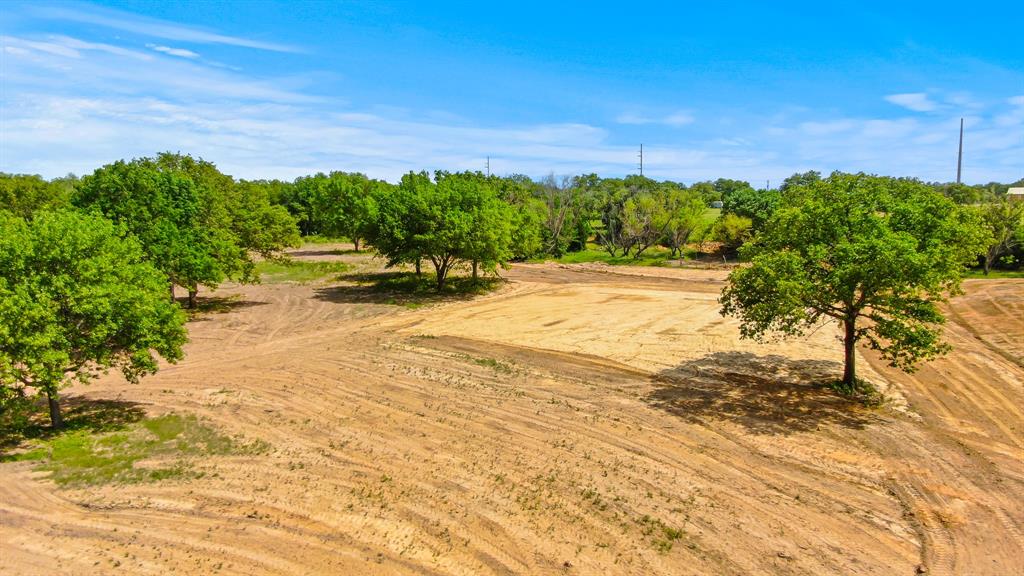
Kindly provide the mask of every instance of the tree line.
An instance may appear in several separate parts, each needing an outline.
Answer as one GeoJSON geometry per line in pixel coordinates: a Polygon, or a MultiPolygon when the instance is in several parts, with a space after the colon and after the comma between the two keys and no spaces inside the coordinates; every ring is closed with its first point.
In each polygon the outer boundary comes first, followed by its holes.
{"type": "MultiPolygon", "coordinates": [[[[258,282],[255,260],[280,257],[305,236],[321,235],[351,239],[357,251],[369,246],[391,266],[407,265],[420,274],[430,265],[437,290],[444,290],[451,271],[463,265],[473,276],[492,274],[512,261],[596,249],[615,257],[639,257],[656,245],[681,258],[688,244],[739,254],[755,265],[735,274],[737,288],[724,296],[725,311],[745,315],[751,336],[780,327],[784,333],[824,315],[840,314],[833,306],[809,313],[804,300],[829,292],[812,283],[828,274],[813,272],[803,293],[787,293],[790,317],[780,325],[769,304],[747,297],[754,292],[741,286],[770,286],[778,274],[756,275],[777,265],[800,279],[800,266],[820,265],[819,251],[785,262],[772,260],[790,252],[796,230],[810,238],[822,223],[842,218],[823,211],[814,222],[793,221],[791,214],[830,194],[840,194],[834,204],[865,186],[888,198],[875,215],[930,202],[950,219],[968,213],[982,233],[959,242],[960,250],[944,262],[944,276],[903,278],[933,291],[953,287],[951,272],[963,263],[963,249],[984,268],[1021,266],[1023,204],[1005,200],[1005,187],[991,186],[968,194],[963,186],[928,184],[912,180],[808,172],[788,177],[778,189],[755,190],[748,182],[724,178],[690,185],[635,176],[603,179],[594,174],[534,179],[519,175],[502,177],[474,172],[409,172],[395,184],[349,172],[319,173],[290,181],[233,179],[206,160],[166,152],[151,158],[116,161],[80,178],[69,176],[48,181],[38,176],[0,174],[0,408],[33,392],[48,397],[52,425],[60,426],[59,389],[73,381],[85,381],[110,368],[117,368],[131,381],[156,370],[156,354],[171,362],[179,358],[185,338],[184,316],[174,299],[175,286],[186,289],[188,307],[194,306],[200,286],[213,289],[225,281],[258,282]]],[[[896,357],[917,345],[928,349],[931,336],[918,329],[934,315],[926,306],[907,298],[891,301],[893,316],[870,316],[876,333],[905,344],[896,357]],[[919,315],[909,323],[892,320],[911,304],[919,315]]],[[[866,297],[841,314],[847,322],[883,305],[866,297]]],[[[909,232],[901,228],[884,242],[897,247],[909,232]]],[[[851,234],[882,229],[869,218],[851,234]]],[[[870,333],[854,326],[852,341],[870,333]]],[[[854,269],[870,269],[869,262],[859,262],[854,269]]]]}

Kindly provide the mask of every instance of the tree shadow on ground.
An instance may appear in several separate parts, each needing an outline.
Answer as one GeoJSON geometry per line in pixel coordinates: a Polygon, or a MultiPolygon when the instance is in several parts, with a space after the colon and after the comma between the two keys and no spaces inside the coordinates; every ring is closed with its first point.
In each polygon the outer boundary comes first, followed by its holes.
{"type": "Polygon", "coordinates": [[[45,399],[41,397],[23,402],[18,405],[6,406],[0,414],[0,451],[7,451],[27,440],[48,438],[54,435],[77,431],[87,431],[93,433],[116,431],[145,417],[145,411],[140,403],[117,400],[96,400],[78,396],[70,396],[61,398],[61,407],[65,424],[64,428],[54,431],[49,426],[49,416],[45,399]]]}
{"type": "Polygon", "coordinates": [[[220,314],[257,306],[266,305],[267,302],[244,300],[237,295],[230,295],[228,296],[197,296],[196,300],[196,304],[194,308],[188,308],[188,302],[186,297],[176,299],[182,306],[190,316],[190,320],[202,320],[202,317],[209,314],[220,314]]]}
{"type": "Polygon", "coordinates": [[[414,307],[432,303],[465,300],[490,292],[505,282],[505,279],[491,277],[474,279],[470,277],[449,277],[443,290],[437,291],[434,274],[417,275],[412,272],[380,272],[378,273],[364,273],[344,274],[337,278],[345,284],[315,289],[315,298],[334,303],[364,303],[396,305],[414,307]]]}
{"type": "Polygon", "coordinates": [[[758,356],[751,353],[734,351],[714,353],[661,372],[657,377],[656,389],[645,398],[649,404],[696,424],[711,425],[718,420],[737,424],[754,434],[784,435],[814,430],[823,425],[835,425],[859,430],[875,419],[859,402],[841,396],[828,386],[841,375],[842,367],[838,362],[814,360],[795,360],[779,355],[758,356]]]}

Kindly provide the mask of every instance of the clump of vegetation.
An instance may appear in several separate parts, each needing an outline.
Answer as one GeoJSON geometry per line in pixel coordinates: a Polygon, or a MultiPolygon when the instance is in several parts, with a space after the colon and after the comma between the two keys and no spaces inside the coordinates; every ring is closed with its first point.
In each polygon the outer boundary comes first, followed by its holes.
{"type": "Polygon", "coordinates": [[[173,478],[197,478],[205,474],[191,466],[190,457],[262,452],[267,446],[260,442],[243,442],[220,433],[194,416],[170,414],[127,424],[114,431],[96,432],[86,429],[69,430],[35,442],[35,446],[27,451],[4,457],[5,461],[37,461],[36,470],[50,472],[49,478],[60,486],[71,487],[119,483],[133,483],[173,478]]]}
{"type": "Polygon", "coordinates": [[[684,531],[678,528],[674,528],[666,525],[662,520],[645,515],[635,521],[640,525],[642,534],[650,539],[650,544],[657,550],[662,553],[667,553],[672,549],[674,542],[681,539],[684,535],[684,531]]]}
{"type": "Polygon", "coordinates": [[[282,283],[286,282],[303,283],[314,282],[332,276],[336,277],[349,269],[348,265],[342,262],[330,261],[313,261],[289,259],[271,259],[261,261],[256,264],[256,270],[264,283],[282,283]]]}
{"type": "Polygon", "coordinates": [[[499,373],[511,374],[514,370],[510,365],[492,358],[474,358],[474,362],[478,365],[490,368],[499,373]]]}

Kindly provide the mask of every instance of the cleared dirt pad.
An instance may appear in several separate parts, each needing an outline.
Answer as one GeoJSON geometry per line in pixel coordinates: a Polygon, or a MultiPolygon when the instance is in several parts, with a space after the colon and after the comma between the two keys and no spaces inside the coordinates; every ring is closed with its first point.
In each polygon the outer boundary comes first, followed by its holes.
{"type": "MultiPolygon", "coordinates": [[[[871,411],[849,404],[813,383],[836,377],[840,352],[829,327],[799,341],[763,346],[739,341],[735,324],[718,316],[715,301],[725,273],[699,270],[614,270],[533,265],[513,268],[508,285],[488,296],[409,310],[346,288],[284,284],[225,288],[217,296],[237,294],[237,299],[191,323],[187,359],[132,387],[113,378],[71,391],[85,400],[118,399],[140,404],[149,414],[196,413],[225,432],[270,443],[266,454],[212,457],[195,465],[208,473],[201,479],[65,490],[37,478],[28,463],[0,463],[0,574],[169,573],[276,574],[913,574],[920,564],[931,574],[1011,574],[1024,572],[1024,282],[972,280],[951,307],[949,335],[956,351],[907,377],[864,352],[864,375],[891,388],[897,406],[871,411]]],[[[303,258],[366,259],[321,248],[303,258]]]]}

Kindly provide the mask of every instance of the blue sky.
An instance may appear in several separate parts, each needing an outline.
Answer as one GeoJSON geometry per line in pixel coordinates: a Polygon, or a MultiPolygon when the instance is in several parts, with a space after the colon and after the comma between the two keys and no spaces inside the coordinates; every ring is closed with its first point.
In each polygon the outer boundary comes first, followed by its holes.
{"type": "Polygon", "coordinates": [[[86,172],[113,160],[171,150],[203,156],[239,178],[290,178],[318,171],[357,171],[392,180],[411,169],[482,169],[489,155],[493,172],[531,175],[584,173],[619,176],[635,172],[639,143],[644,143],[646,175],[688,182],[719,177],[743,178],[759,186],[806,169],[860,171],[944,181],[954,180],[959,117],[966,119],[964,178],[967,182],[1012,181],[1024,177],[1024,46],[1021,39],[1024,3],[764,3],[517,3],[141,2],[55,3],[7,1],[0,12],[0,171],[57,175],[86,172]]]}

